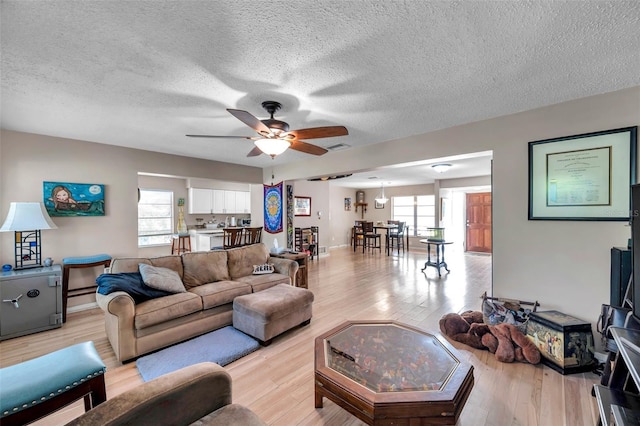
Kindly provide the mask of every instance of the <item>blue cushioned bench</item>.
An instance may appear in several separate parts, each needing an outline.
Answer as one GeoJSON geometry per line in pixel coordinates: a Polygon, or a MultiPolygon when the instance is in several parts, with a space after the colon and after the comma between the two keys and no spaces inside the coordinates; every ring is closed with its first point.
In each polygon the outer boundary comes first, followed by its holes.
{"type": "MultiPolygon", "coordinates": [[[[67,310],[67,302],[69,295],[69,277],[70,269],[75,268],[86,268],[98,266],[109,267],[111,262],[112,258],[109,254],[97,254],[97,255],[77,257],[69,257],[63,258],[62,296],[63,302],[63,307],[62,311],[63,315],[63,323],[66,322],[67,310]]],[[[95,292],[96,286],[91,286],[89,287],[83,287],[72,290],[75,291],[85,291],[73,296],[78,296],[95,292]]]]}
{"type": "Polygon", "coordinates": [[[39,419],[83,397],[86,411],[106,401],[106,391],[104,377],[106,368],[93,343],[89,341],[71,346],[22,363],[0,369],[0,422],[3,426],[14,425],[22,425],[39,419]]]}

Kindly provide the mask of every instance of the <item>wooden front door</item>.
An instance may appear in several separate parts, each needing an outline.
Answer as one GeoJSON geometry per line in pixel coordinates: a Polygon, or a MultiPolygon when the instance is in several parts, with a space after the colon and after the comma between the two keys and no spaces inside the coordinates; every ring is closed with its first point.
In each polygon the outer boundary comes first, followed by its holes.
{"type": "Polygon", "coordinates": [[[491,253],[492,249],[492,218],[491,214],[492,210],[492,195],[489,191],[485,193],[466,193],[466,250],[467,251],[491,253]]]}

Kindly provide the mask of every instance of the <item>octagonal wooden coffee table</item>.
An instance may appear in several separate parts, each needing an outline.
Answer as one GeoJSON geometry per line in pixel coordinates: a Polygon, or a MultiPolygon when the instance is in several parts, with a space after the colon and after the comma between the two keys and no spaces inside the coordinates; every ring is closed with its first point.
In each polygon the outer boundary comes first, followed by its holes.
{"type": "Polygon", "coordinates": [[[324,396],[366,423],[373,425],[440,425],[456,423],[474,384],[473,366],[458,359],[453,348],[447,342],[421,330],[393,321],[348,321],[315,339],[315,408],[322,408],[324,396]]]}

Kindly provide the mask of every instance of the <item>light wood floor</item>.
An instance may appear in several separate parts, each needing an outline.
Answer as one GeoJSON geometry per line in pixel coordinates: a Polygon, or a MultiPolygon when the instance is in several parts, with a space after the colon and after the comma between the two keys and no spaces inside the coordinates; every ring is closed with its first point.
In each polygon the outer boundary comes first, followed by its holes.
{"type": "MultiPolygon", "coordinates": [[[[424,273],[420,271],[424,264],[424,247],[400,256],[354,253],[348,248],[332,250],[330,256],[309,262],[309,287],[315,295],[311,325],[292,330],[276,338],[273,343],[227,366],[232,377],[234,402],[248,406],[270,425],[359,425],[363,424],[330,401],[324,399],[324,409],[314,409],[313,366],[313,346],[315,337],[348,319],[393,319],[439,335],[438,320],[445,313],[480,309],[480,295],[486,290],[490,290],[491,256],[446,252],[451,272],[438,279],[435,268],[430,268],[424,273]]],[[[592,385],[600,380],[592,373],[576,374],[564,376],[543,365],[497,363],[493,355],[452,341],[460,358],[474,365],[475,384],[458,423],[465,426],[540,425],[595,425],[598,419],[596,404],[590,393],[592,385]]],[[[0,342],[0,367],[8,366],[82,341],[93,340],[108,369],[106,374],[107,392],[109,398],[143,383],[133,362],[123,365],[117,361],[105,335],[102,311],[94,310],[69,314],[67,322],[62,328],[0,342]]],[[[81,414],[84,407],[77,403],[34,424],[41,425],[59,425],[81,414]]]]}

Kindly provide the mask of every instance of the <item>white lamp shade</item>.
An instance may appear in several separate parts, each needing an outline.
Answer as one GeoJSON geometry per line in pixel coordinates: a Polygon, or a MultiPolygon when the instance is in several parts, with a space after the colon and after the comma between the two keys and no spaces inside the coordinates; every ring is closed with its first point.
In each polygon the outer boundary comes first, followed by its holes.
{"type": "Polygon", "coordinates": [[[385,204],[388,200],[388,199],[385,195],[384,191],[384,187],[382,183],[381,188],[381,193],[380,193],[376,196],[375,201],[380,204],[385,204]]]}
{"type": "Polygon", "coordinates": [[[57,229],[57,226],[53,223],[42,202],[11,202],[9,211],[6,219],[0,230],[0,232],[15,231],[26,231],[48,229],[57,229]]]}
{"type": "Polygon", "coordinates": [[[273,157],[277,155],[281,154],[290,147],[291,143],[285,140],[276,138],[266,138],[264,139],[257,139],[254,143],[262,152],[273,157]]]}

